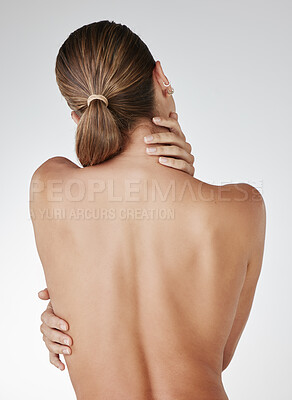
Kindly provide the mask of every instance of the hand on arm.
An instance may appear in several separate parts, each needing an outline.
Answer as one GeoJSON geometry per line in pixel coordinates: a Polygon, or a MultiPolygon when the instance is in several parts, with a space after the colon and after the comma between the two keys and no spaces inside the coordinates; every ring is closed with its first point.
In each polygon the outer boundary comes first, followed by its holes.
{"type": "MultiPolygon", "coordinates": [[[[70,346],[73,342],[71,337],[63,332],[64,331],[68,330],[68,323],[62,319],[55,315],[52,307],[51,302],[49,302],[46,310],[42,313],[41,318],[42,323],[40,329],[43,334],[43,339],[49,351],[49,358],[51,363],[61,370],[65,370],[65,365],[61,361],[58,354],[71,354],[72,350],[71,350],[70,346]]],[[[39,298],[43,300],[49,300],[50,296],[48,290],[44,289],[38,293],[39,298]]]]}

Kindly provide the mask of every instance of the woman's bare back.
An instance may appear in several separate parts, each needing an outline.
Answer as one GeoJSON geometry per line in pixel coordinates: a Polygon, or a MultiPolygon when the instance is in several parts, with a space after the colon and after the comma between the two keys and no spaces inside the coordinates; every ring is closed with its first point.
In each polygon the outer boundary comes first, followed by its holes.
{"type": "Polygon", "coordinates": [[[265,225],[265,213],[263,199],[251,186],[243,184],[220,187],[206,184],[193,178],[182,172],[163,167],[152,160],[133,164],[126,159],[114,159],[97,166],[82,169],[64,158],[59,157],[48,160],[35,172],[32,182],[31,208],[38,250],[44,268],[47,284],[55,312],[69,322],[70,328],[68,332],[73,338],[72,355],[65,357],[78,400],[196,400],[220,400],[227,399],[221,380],[221,372],[230,361],[249,314],[262,261],[265,225]]]}

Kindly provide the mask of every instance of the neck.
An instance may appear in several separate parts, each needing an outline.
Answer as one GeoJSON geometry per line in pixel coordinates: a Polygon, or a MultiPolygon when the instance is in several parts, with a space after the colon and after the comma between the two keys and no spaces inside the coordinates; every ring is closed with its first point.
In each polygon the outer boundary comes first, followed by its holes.
{"type": "Polygon", "coordinates": [[[124,151],[119,155],[114,158],[121,159],[132,159],[151,160],[155,159],[156,161],[157,155],[150,155],[146,153],[146,148],[152,146],[159,146],[159,144],[154,144],[148,143],[150,144],[145,143],[144,137],[160,132],[169,132],[169,129],[165,127],[157,126],[149,120],[137,124],[131,132],[129,132],[130,139],[128,144],[124,151]]]}

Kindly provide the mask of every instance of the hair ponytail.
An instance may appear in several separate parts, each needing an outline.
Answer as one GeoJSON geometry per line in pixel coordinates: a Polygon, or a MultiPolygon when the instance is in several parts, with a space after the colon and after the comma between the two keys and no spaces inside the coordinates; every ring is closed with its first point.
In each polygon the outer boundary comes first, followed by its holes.
{"type": "Polygon", "coordinates": [[[128,133],[139,118],[152,118],[154,111],[154,89],[152,73],[155,66],[154,59],[145,43],[126,26],[105,20],[86,25],[71,33],[60,48],[57,56],[55,69],[57,83],[70,108],[75,111],[80,118],[77,128],[75,149],[80,162],[84,167],[98,164],[113,157],[123,151],[127,144],[129,138],[128,133]],[[103,101],[96,99],[92,100],[88,107],[87,98],[92,94],[102,94],[108,99],[108,107],[103,101]]]}
{"type": "Polygon", "coordinates": [[[120,132],[117,124],[112,114],[105,104],[102,101],[95,99],[89,105],[81,117],[77,127],[75,149],[79,160],[83,167],[98,164],[119,154],[124,148],[127,142],[128,137],[120,132]]]}

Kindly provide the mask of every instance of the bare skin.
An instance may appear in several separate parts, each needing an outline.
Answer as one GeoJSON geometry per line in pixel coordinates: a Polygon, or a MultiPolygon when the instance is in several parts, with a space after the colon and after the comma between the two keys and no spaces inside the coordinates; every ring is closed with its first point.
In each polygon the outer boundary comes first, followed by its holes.
{"type": "Polygon", "coordinates": [[[68,334],[73,338],[72,355],[64,356],[78,400],[139,400],[228,400],[221,379],[222,370],[229,364],[249,315],[262,263],[265,232],[265,207],[261,195],[251,186],[246,184],[215,186],[200,181],[181,171],[160,166],[157,155],[147,156],[142,139],[155,128],[145,122],[134,131],[130,145],[122,154],[97,166],[80,168],[65,157],[57,157],[47,160],[34,174],[31,184],[31,210],[37,246],[42,263],[54,311],[69,324],[68,334]],[[93,218],[94,213],[101,210],[103,217],[93,218]],[[97,179],[98,185],[93,193],[92,181],[97,179]],[[171,183],[175,188],[166,195],[171,183]]]}
{"type": "MultiPolygon", "coordinates": [[[[176,121],[175,130],[166,119],[166,124],[173,130],[168,132],[162,132],[152,135],[152,139],[151,143],[159,146],[157,150],[158,155],[162,155],[167,162],[161,162],[160,156],[158,159],[162,165],[183,171],[193,176],[195,170],[194,165],[194,157],[191,153],[192,149],[190,144],[186,142],[186,138],[178,122],[178,114],[172,111],[169,116],[176,121]]],[[[71,354],[72,350],[70,346],[73,342],[72,338],[63,332],[68,331],[68,322],[63,320],[55,315],[51,302],[50,301],[41,316],[42,323],[40,329],[43,335],[43,339],[49,351],[49,359],[51,364],[63,371],[65,367],[64,363],[60,360],[59,354],[71,354]]],[[[38,293],[39,298],[43,300],[49,300],[50,296],[47,288],[38,293]]],[[[78,116],[72,111],[72,117],[77,124],[78,122],[78,116]]],[[[144,138],[146,150],[150,141],[144,138]]],[[[154,154],[146,152],[150,156],[154,154]]]]}

